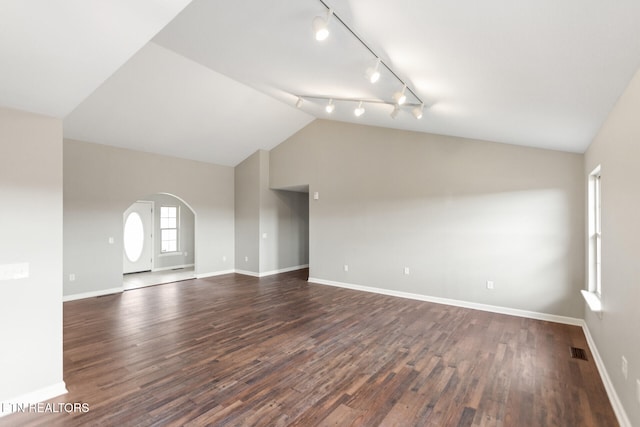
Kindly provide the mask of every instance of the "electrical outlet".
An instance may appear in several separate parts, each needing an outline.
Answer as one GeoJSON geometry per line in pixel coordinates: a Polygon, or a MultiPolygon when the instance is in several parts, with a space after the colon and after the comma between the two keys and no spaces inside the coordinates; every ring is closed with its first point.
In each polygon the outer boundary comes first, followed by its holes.
{"type": "Polygon", "coordinates": [[[486,285],[487,289],[492,290],[494,289],[494,282],[490,280],[487,280],[486,285]]]}
{"type": "Polygon", "coordinates": [[[347,272],[349,271],[349,266],[345,264],[344,267],[344,271],[347,272]]]}
{"type": "Polygon", "coordinates": [[[223,256],[222,259],[223,262],[226,262],[227,261],[227,257],[225,256],[223,256]]]}
{"type": "Polygon", "coordinates": [[[410,270],[409,267],[404,267],[404,273],[405,275],[409,275],[410,274],[410,270]]]}
{"type": "Polygon", "coordinates": [[[114,239],[113,237],[109,237],[108,239],[108,243],[110,244],[114,244],[114,239]]]}
{"type": "Polygon", "coordinates": [[[249,261],[249,257],[247,256],[245,256],[245,262],[248,262],[249,261]]]}
{"type": "Polygon", "coordinates": [[[628,364],[627,360],[623,355],[622,357],[621,370],[625,380],[628,378],[628,364]]]}

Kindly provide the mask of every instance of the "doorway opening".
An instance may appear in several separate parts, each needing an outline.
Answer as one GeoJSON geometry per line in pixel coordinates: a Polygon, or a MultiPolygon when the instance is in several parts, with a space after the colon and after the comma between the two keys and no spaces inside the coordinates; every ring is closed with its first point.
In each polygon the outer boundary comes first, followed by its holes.
{"type": "Polygon", "coordinates": [[[196,214],[186,202],[178,197],[167,193],[157,193],[138,200],[128,207],[123,214],[123,286],[125,290],[195,278],[195,240],[196,214]]]}

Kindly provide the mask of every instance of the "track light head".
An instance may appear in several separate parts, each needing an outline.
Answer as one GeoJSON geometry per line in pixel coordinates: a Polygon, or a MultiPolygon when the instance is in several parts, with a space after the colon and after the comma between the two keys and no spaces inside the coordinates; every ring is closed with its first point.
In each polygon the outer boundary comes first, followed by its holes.
{"type": "Polygon", "coordinates": [[[372,67],[368,68],[365,76],[372,84],[377,82],[379,80],[380,76],[380,72],[379,70],[381,61],[378,57],[377,59],[374,67],[372,67]]]}
{"type": "Polygon", "coordinates": [[[365,110],[363,106],[362,105],[362,101],[360,101],[357,108],[354,111],[355,116],[358,117],[362,116],[364,114],[365,110]]]}
{"type": "Polygon", "coordinates": [[[325,111],[330,114],[331,113],[335,110],[335,104],[333,103],[333,99],[330,99],[328,104],[325,107],[325,111]]]}
{"type": "Polygon", "coordinates": [[[404,84],[402,89],[400,92],[396,92],[393,96],[393,98],[396,103],[396,104],[401,105],[405,103],[407,98],[405,93],[406,89],[406,84],[404,84]]]}
{"type": "Polygon", "coordinates": [[[313,19],[312,24],[314,34],[317,41],[322,41],[326,39],[329,35],[328,25],[329,19],[333,13],[332,9],[328,9],[326,17],[317,16],[313,19]]]}
{"type": "Polygon", "coordinates": [[[398,104],[394,104],[394,106],[392,112],[390,113],[390,117],[393,119],[395,119],[399,113],[400,111],[400,107],[398,104]]]}
{"type": "Polygon", "coordinates": [[[417,119],[421,119],[423,116],[424,103],[423,103],[419,106],[417,106],[412,109],[412,113],[415,118],[417,119]]]}

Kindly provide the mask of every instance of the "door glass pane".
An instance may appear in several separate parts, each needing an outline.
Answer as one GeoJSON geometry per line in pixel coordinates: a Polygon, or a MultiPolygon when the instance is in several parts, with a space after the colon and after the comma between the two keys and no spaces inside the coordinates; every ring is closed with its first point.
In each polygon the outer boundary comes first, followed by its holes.
{"type": "Polygon", "coordinates": [[[124,247],[126,256],[130,262],[135,263],[140,257],[142,253],[144,242],[144,230],[142,221],[140,215],[136,212],[131,212],[125,220],[124,231],[124,247]]]}

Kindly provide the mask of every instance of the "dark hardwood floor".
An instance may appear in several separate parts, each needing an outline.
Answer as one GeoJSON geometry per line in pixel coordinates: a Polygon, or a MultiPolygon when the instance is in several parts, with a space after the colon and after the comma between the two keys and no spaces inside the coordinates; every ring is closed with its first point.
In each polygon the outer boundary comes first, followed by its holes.
{"type": "Polygon", "coordinates": [[[154,426],[158,425],[281,426],[349,425],[368,426],[618,426],[581,329],[577,327],[306,283],[306,270],[259,279],[235,274],[132,290],[121,294],[64,303],[64,377],[69,393],[50,402],[88,403],[88,413],[16,414],[0,418],[0,426],[154,426]],[[571,358],[570,345],[587,350],[588,362],[571,358]]]}

